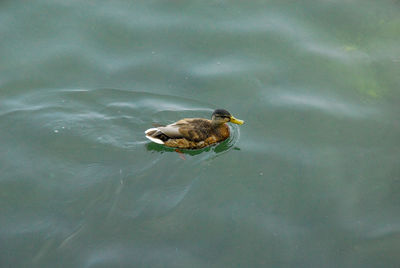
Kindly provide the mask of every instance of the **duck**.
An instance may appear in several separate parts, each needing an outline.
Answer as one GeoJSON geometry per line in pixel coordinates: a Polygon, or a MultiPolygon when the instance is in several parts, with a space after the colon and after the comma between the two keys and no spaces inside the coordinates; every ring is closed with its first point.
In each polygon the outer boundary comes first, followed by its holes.
{"type": "Polygon", "coordinates": [[[228,122],[240,125],[244,124],[244,121],[236,118],[230,114],[226,109],[217,109],[212,113],[211,120],[202,118],[185,118],[171,124],[147,129],[145,132],[146,137],[153,142],[177,149],[199,149],[224,141],[230,136],[230,132],[228,122]]]}

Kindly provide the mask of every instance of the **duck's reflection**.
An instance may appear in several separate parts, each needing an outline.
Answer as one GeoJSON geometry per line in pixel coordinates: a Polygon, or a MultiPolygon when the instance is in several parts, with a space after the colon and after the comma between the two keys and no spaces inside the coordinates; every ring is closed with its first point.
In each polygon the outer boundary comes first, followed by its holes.
{"type": "Polygon", "coordinates": [[[213,146],[209,146],[205,148],[199,149],[190,150],[188,149],[177,149],[168,147],[152,142],[147,143],[145,146],[148,151],[159,152],[159,153],[172,152],[178,152],[184,154],[190,155],[192,156],[200,154],[204,152],[214,152],[218,154],[221,153],[225,152],[231,149],[239,150],[241,149],[237,147],[233,147],[230,141],[228,140],[225,141],[213,146]]]}

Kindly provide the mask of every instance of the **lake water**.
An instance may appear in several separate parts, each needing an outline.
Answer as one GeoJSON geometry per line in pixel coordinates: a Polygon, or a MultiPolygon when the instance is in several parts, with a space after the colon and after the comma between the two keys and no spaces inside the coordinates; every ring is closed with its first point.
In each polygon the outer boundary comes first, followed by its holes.
{"type": "Polygon", "coordinates": [[[1,1],[0,9],[0,267],[400,267],[400,2],[394,0],[310,1],[82,1],[37,0],[33,1],[1,1]],[[243,126],[231,126],[232,136],[228,141],[207,149],[180,154],[146,140],[143,132],[154,124],[167,124],[184,117],[210,117],[214,108],[226,108],[236,117],[247,121],[243,126]]]}

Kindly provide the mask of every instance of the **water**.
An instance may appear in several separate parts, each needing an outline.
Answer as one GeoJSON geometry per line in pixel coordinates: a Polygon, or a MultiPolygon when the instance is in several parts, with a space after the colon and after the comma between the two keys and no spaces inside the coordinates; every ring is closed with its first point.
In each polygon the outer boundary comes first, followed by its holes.
{"type": "Polygon", "coordinates": [[[0,267],[398,267],[400,244],[400,141],[399,107],[400,95],[400,3],[396,1],[249,1],[48,1],[3,1],[0,5],[0,221],[0,267]],[[182,155],[148,141],[142,133],[154,123],[167,124],[184,117],[209,117],[215,108],[224,108],[247,123],[241,127],[232,126],[233,137],[220,145],[182,155]]]}

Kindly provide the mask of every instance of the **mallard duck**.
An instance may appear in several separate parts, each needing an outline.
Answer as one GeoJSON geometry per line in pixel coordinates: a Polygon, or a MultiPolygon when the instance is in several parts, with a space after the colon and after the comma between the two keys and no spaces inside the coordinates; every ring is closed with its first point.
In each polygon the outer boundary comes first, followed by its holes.
{"type": "Polygon", "coordinates": [[[245,121],[234,118],[228,111],[221,109],[217,109],[213,112],[211,120],[200,118],[185,118],[171,124],[154,128],[151,128],[145,131],[146,137],[155,143],[162,144],[169,147],[184,149],[199,149],[222,141],[228,138],[230,134],[229,126],[225,123],[229,122],[241,125],[245,121]]]}

